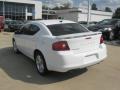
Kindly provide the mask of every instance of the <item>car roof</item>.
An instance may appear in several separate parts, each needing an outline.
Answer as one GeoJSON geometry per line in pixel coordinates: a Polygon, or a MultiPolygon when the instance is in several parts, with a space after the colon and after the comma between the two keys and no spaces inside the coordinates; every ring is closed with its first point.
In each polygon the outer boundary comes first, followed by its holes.
{"type": "Polygon", "coordinates": [[[55,20],[44,20],[32,21],[33,22],[38,23],[42,23],[46,25],[51,25],[58,24],[71,23],[75,23],[75,22],[67,20],[53,19],[55,20]]]}

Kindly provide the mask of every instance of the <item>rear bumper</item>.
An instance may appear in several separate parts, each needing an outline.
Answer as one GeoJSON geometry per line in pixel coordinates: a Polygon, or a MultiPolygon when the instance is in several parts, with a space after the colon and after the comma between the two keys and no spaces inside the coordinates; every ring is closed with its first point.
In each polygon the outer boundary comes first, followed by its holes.
{"type": "Polygon", "coordinates": [[[102,47],[98,50],[95,50],[91,52],[88,52],[77,54],[72,53],[72,52],[68,54],[69,53],[62,53],[58,55],[59,54],[57,54],[51,58],[50,57],[50,61],[52,58],[52,61],[53,59],[52,64],[46,65],[48,66],[48,70],[63,72],[65,72],[73,69],[84,68],[89,66],[94,65],[101,62],[107,57],[107,52],[106,47],[104,44],[99,47],[102,47]]]}

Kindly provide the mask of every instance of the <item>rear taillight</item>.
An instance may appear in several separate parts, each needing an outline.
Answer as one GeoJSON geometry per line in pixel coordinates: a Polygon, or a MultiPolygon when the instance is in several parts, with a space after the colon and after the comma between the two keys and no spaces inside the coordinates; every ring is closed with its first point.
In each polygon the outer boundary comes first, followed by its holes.
{"type": "Polygon", "coordinates": [[[67,41],[61,41],[53,43],[52,48],[54,51],[66,51],[71,49],[69,47],[67,41]]]}
{"type": "Polygon", "coordinates": [[[102,35],[100,39],[100,44],[104,43],[104,39],[102,35]]]}

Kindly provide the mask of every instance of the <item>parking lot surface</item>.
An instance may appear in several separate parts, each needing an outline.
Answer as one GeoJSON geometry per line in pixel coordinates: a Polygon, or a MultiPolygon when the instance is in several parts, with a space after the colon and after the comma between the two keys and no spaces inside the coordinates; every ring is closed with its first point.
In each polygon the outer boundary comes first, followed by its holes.
{"type": "Polygon", "coordinates": [[[0,33],[0,90],[120,90],[120,48],[119,46],[107,45],[108,51],[108,58],[103,62],[94,66],[89,67],[86,69],[80,69],[74,70],[64,73],[52,72],[48,75],[44,77],[43,77],[38,74],[33,61],[28,58],[22,54],[20,54],[18,55],[13,52],[12,46],[12,42],[11,42],[13,34],[9,33],[0,33]]]}

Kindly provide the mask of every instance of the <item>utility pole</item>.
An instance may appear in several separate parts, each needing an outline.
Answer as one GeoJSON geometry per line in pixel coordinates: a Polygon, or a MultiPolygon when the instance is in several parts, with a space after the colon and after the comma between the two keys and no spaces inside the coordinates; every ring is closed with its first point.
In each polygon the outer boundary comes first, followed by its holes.
{"type": "Polygon", "coordinates": [[[5,19],[5,0],[3,2],[3,16],[5,19]]]}
{"type": "Polygon", "coordinates": [[[47,10],[47,19],[49,19],[49,13],[51,12],[49,12],[50,0],[46,0],[47,6],[48,7],[47,10]]]}
{"type": "Polygon", "coordinates": [[[87,26],[89,26],[90,19],[91,9],[91,4],[90,0],[88,0],[88,9],[87,22],[87,26]]]}

